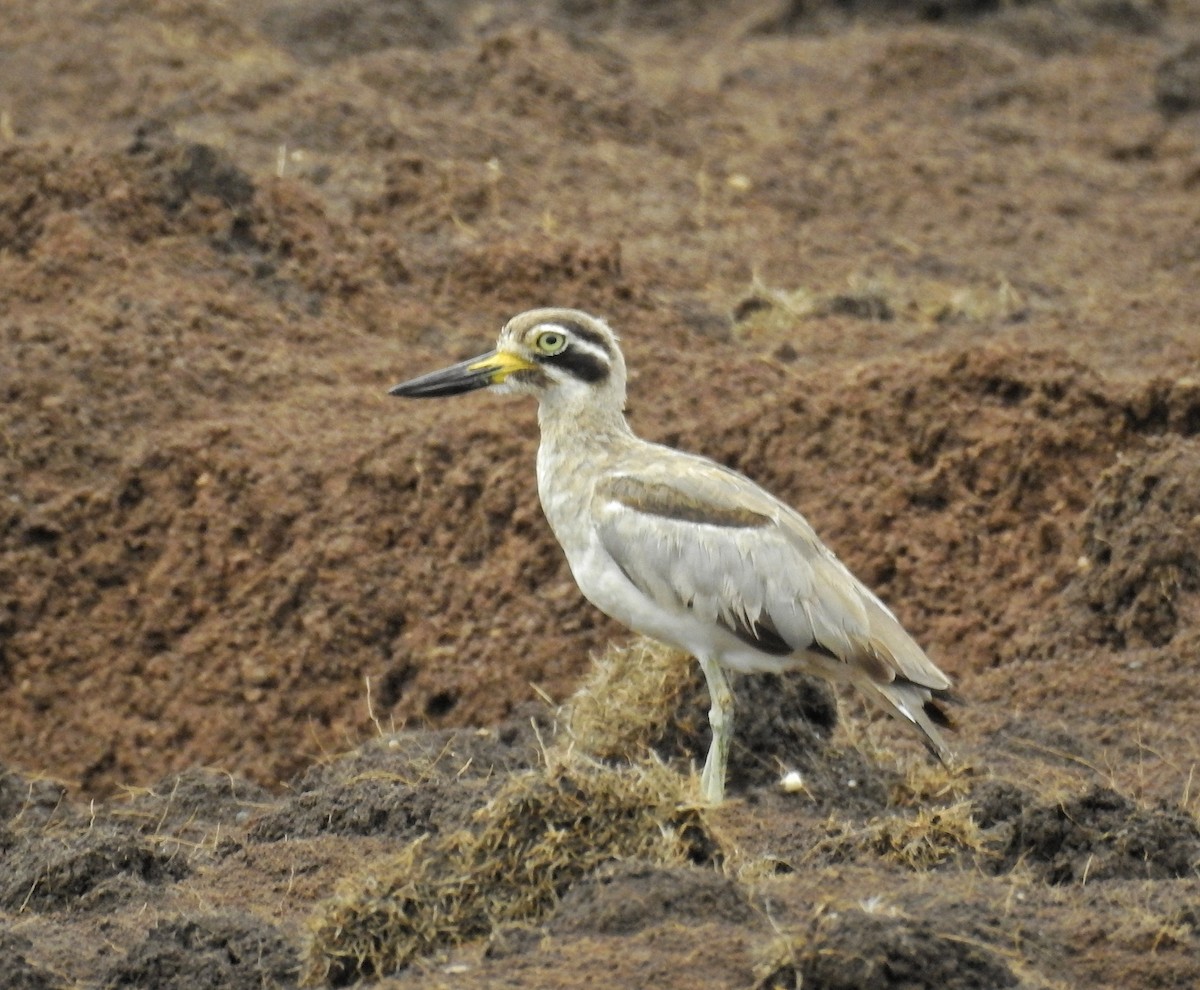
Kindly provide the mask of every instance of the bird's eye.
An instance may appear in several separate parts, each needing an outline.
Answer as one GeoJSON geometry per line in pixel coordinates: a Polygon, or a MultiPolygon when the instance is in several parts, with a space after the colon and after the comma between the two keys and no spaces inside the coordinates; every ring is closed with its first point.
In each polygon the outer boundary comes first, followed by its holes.
{"type": "Polygon", "coordinates": [[[562,351],[567,346],[567,338],[563,332],[551,330],[541,332],[536,338],[535,346],[542,354],[553,355],[562,351]]]}

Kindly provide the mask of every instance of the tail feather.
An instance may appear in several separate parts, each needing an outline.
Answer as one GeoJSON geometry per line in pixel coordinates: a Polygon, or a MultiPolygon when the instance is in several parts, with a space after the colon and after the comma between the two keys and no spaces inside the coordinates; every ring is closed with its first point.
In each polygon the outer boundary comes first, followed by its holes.
{"type": "Polygon", "coordinates": [[[893,682],[885,684],[871,682],[863,686],[867,695],[887,713],[911,724],[917,728],[927,749],[945,765],[953,759],[953,753],[938,728],[953,729],[955,725],[949,714],[941,707],[941,703],[962,703],[960,698],[949,690],[933,690],[898,677],[893,682]]]}

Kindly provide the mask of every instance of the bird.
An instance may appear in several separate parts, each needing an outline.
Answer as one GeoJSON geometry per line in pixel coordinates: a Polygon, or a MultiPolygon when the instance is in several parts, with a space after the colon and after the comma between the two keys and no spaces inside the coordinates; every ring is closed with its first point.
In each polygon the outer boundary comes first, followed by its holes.
{"type": "Polygon", "coordinates": [[[906,631],[890,609],[825,546],[805,517],[745,476],[710,459],[638,438],[626,420],[627,369],[617,335],[602,318],[571,308],[537,308],[515,315],[503,326],[493,351],[398,384],[388,391],[395,397],[440,398],[480,389],[537,397],[540,441],[535,462],[540,503],[581,593],[599,610],[635,632],[692,654],[700,664],[709,692],[711,741],[700,779],[701,800],[713,805],[723,802],[735,700],[726,672],[800,672],[851,685],[884,711],[915,728],[932,754],[947,764],[953,756],[939,729],[954,726],[942,704],[957,701],[949,679],[906,631]]]}

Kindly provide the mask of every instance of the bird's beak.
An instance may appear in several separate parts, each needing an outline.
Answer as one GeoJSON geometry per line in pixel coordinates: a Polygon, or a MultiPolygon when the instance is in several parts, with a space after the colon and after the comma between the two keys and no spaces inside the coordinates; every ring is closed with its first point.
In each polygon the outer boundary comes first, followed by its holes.
{"type": "Polygon", "coordinates": [[[511,373],[536,368],[535,364],[516,354],[506,351],[496,350],[438,371],[432,372],[395,386],[389,390],[389,395],[407,397],[437,397],[454,395],[502,383],[511,373]]]}

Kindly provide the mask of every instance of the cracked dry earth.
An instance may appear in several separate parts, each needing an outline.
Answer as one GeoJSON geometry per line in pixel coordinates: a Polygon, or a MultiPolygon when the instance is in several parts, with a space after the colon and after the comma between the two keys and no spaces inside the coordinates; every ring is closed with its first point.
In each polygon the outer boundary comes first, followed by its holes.
{"type": "Polygon", "coordinates": [[[4,3],[0,55],[0,836],[0,985],[17,988],[503,987],[1178,988],[1200,986],[1200,330],[1200,7],[1190,0],[961,2],[507,0],[4,3]],[[687,660],[641,645],[582,601],[536,505],[532,405],[477,395],[438,405],[396,404],[388,385],[486,348],[505,317],[537,305],[572,305],[606,315],[624,338],[635,429],[733,465],[797,506],[957,681],[960,767],[938,769],[903,731],[803,678],[743,678],[729,802],[697,809],[691,768],[707,748],[703,686],[687,660]]]}

